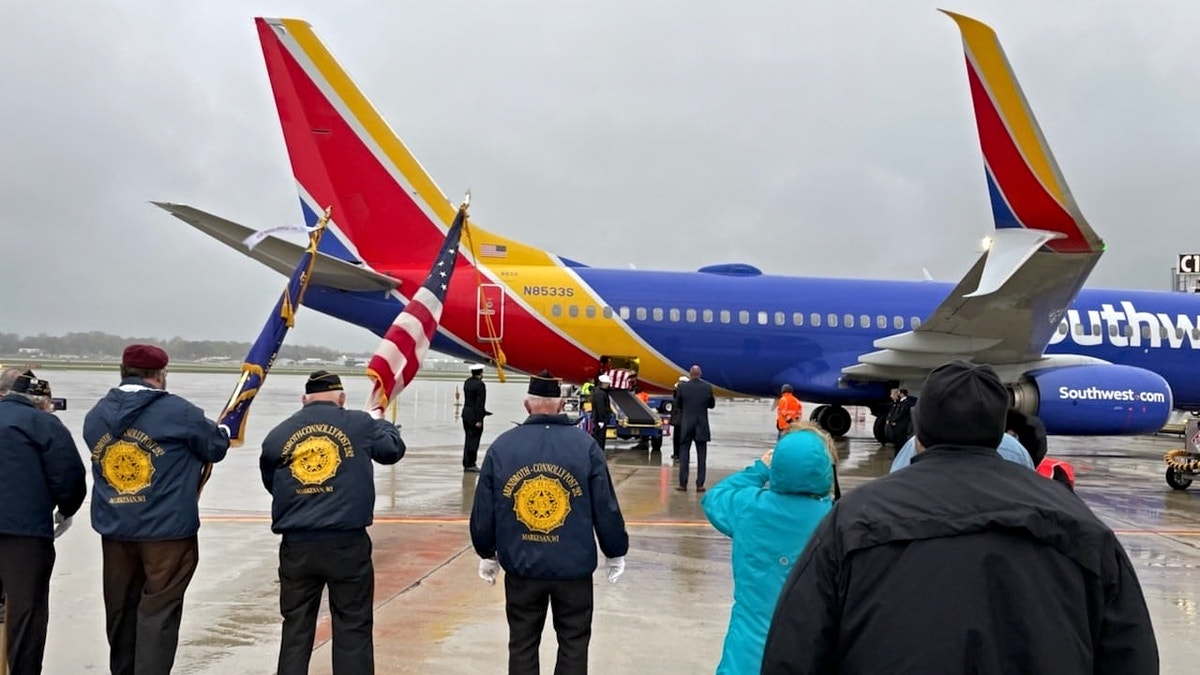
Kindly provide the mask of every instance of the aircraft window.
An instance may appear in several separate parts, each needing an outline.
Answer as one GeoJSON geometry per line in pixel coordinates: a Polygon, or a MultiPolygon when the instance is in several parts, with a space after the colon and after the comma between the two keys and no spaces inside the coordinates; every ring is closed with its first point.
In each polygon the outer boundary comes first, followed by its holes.
{"type": "Polygon", "coordinates": [[[687,322],[692,323],[696,322],[697,318],[697,313],[695,309],[686,309],[686,318],[687,322]]]}
{"type": "Polygon", "coordinates": [[[1103,334],[1102,328],[1100,324],[1096,323],[1097,324],[1092,324],[1091,329],[1091,335],[1099,336],[1103,334]]]}
{"type": "Polygon", "coordinates": [[[656,321],[662,321],[663,319],[664,313],[662,308],[653,308],[652,312],[653,320],[656,321]]]}
{"type": "Polygon", "coordinates": [[[1075,334],[1081,336],[1084,334],[1084,328],[1083,324],[1076,324],[1075,327],[1075,334]]]}
{"type": "Polygon", "coordinates": [[[702,318],[705,323],[713,323],[713,310],[709,309],[705,309],[702,313],[702,318]]]}
{"type": "Polygon", "coordinates": [[[1151,328],[1147,324],[1142,326],[1141,334],[1143,338],[1147,339],[1151,338],[1151,328]]]}
{"type": "Polygon", "coordinates": [[[1118,333],[1118,325],[1111,323],[1109,325],[1109,337],[1116,337],[1118,333]]]}
{"type": "Polygon", "coordinates": [[[574,305],[570,305],[568,308],[568,315],[573,318],[578,318],[579,314],[578,306],[574,305]]]}
{"type": "Polygon", "coordinates": [[[1200,340],[1200,328],[1194,328],[1191,332],[1191,336],[1193,340],[1200,340]]]}
{"type": "Polygon", "coordinates": [[[793,325],[798,326],[804,326],[804,317],[803,313],[799,312],[794,312],[792,315],[792,321],[793,325]]]}
{"type": "Polygon", "coordinates": [[[778,326],[782,326],[786,324],[786,316],[784,312],[775,312],[775,324],[778,326]]]}
{"type": "Polygon", "coordinates": [[[739,323],[744,325],[749,324],[750,319],[748,310],[739,310],[738,317],[739,323]]]}
{"type": "Polygon", "coordinates": [[[851,314],[843,314],[843,325],[848,328],[854,328],[854,316],[851,314]]]}
{"type": "Polygon", "coordinates": [[[864,314],[865,315],[860,315],[859,320],[860,328],[870,328],[871,324],[871,320],[869,316],[864,314]]]}
{"type": "Polygon", "coordinates": [[[613,315],[613,311],[612,307],[608,306],[604,306],[602,309],[602,314],[603,318],[610,319],[613,315]]]}
{"type": "Polygon", "coordinates": [[[836,314],[831,313],[827,315],[827,325],[831,327],[838,327],[838,318],[836,314]]]}
{"type": "Polygon", "coordinates": [[[1132,336],[1133,332],[1132,326],[1128,324],[1124,326],[1123,335],[1128,338],[1132,336]]]}
{"type": "Polygon", "coordinates": [[[1165,339],[1169,338],[1168,337],[1168,332],[1166,327],[1164,326],[1160,326],[1160,338],[1165,339]]]}
{"type": "Polygon", "coordinates": [[[646,308],[642,307],[638,307],[636,310],[636,318],[639,320],[646,320],[647,316],[647,312],[646,308]]]}
{"type": "Polygon", "coordinates": [[[729,310],[720,310],[720,321],[722,324],[726,324],[730,323],[731,318],[731,314],[729,310]]]}
{"type": "Polygon", "coordinates": [[[679,309],[675,308],[671,308],[669,311],[669,317],[670,321],[675,322],[679,322],[681,318],[681,313],[679,309]]]}
{"type": "Polygon", "coordinates": [[[919,328],[921,322],[918,317],[910,317],[910,325],[911,329],[915,330],[915,329],[919,328]]]}
{"type": "Polygon", "coordinates": [[[821,327],[821,315],[815,312],[810,314],[810,324],[815,327],[821,327]]]}
{"type": "Polygon", "coordinates": [[[882,315],[878,315],[876,319],[876,327],[881,330],[887,328],[887,317],[882,315]]]}
{"type": "Polygon", "coordinates": [[[1060,323],[1060,324],[1057,330],[1057,334],[1065,336],[1069,331],[1068,322],[1064,321],[1060,323]]]}
{"type": "Polygon", "coordinates": [[[592,305],[588,305],[586,308],[586,314],[587,318],[592,319],[596,318],[596,307],[592,305]]]}
{"type": "Polygon", "coordinates": [[[757,311],[757,323],[760,325],[768,325],[769,319],[768,312],[764,311],[757,311]]]}
{"type": "Polygon", "coordinates": [[[562,307],[558,304],[554,304],[551,308],[551,312],[552,316],[556,317],[560,317],[562,313],[562,307]]]}
{"type": "Polygon", "coordinates": [[[628,320],[630,317],[630,308],[626,306],[621,306],[618,311],[619,317],[624,320],[628,320]]]}
{"type": "Polygon", "coordinates": [[[1180,328],[1181,327],[1176,327],[1176,338],[1180,340],[1184,338],[1184,329],[1180,328]]]}
{"type": "Polygon", "coordinates": [[[904,321],[903,317],[899,316],[893,316],[893,329],[898,330],[902,330],[904,327],[904,321]]]}

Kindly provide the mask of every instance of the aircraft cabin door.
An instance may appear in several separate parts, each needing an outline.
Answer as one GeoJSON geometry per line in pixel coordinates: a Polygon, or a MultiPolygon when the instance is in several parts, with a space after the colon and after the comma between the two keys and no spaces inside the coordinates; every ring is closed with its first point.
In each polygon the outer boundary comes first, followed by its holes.
{"type": "Polygon", "coordinates": [[[477,341],[499,342],[503,339],[504,321],[504,306],[505,294],[503,288],[496,284],[480,284],[477,296],[477,341]]]}

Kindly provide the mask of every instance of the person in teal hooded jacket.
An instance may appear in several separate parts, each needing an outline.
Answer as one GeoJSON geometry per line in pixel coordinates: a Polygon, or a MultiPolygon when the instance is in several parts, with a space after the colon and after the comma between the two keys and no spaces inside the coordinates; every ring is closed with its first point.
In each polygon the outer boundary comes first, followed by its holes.
{"type": "Polygon", "coordinates": [[[829,436],[806,423],[780,437],[774,448],[746,469],[725,479],[710,489],[701,502],[707,517],[715,528],[732,539],[732,561],[734,585],[734,599],[722,657],[716,672],[736,674],[759,672],[766,638],[778,597],[787,577],[817,526],[832,508],[833,464],[834,451],[829,436]]]}

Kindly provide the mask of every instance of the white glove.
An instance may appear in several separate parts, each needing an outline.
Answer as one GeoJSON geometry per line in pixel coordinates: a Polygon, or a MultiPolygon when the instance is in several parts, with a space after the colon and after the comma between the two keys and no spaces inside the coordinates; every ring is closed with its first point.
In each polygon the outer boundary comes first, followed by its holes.
{"type": "Polygon", "coordinates": [[[60,512],[56,510],[53,517],[55,526],[53,534],[54,538],[58,538],[69,529],[73,521],[72,517],[64,517],[60,512]]]}
{"type": "Polygon", "coordinates": [[[497,560],[493,559],[481,559],[479,565],[478,571],[479,577],[490,585],[494,585],[500,566],[497,560]]]}
{"type": "Polygon", "coordinates": [[[607,577],[609,582],[615,584],[620,576],[624,573],[625,567],[625,559],[623,555],[615,558],[607,558],[607,563],[608,573],[607,577]]]}
{"type": "Polygon", "coordinates": [[[384,415],[384,412],[382,408],[374,408],[368,411],[368,413],[373,419],[378,420],[383,419],[384,415]]]}
{"type": "Polygon", "coordinates": [[[227,438],[231,438],[232,434],[230,429],[227,425],[221,424],[217,424],[219,431],[223,431],[227,438]]]}

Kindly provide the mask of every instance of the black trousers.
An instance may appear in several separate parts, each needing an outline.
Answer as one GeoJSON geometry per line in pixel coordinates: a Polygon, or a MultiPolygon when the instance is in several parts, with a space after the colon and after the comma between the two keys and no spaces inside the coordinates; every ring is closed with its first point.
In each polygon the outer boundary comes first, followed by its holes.
{"type": "Polygon", "coordinates": [[[371,675],[374,671],[373,636],[373,607],[374,577],[371,540],[365,532],[346,538],[317,541],[282,541],[279,552],[280,610],[283,618],[282,637],[278,665],[278,675],[307,675],[314,644],[316,625],[323,589],[328,586],[328,592],[333,638],[332,670],[335,675],[371,675]]]}
{"type": "Polygon", "coordinates": [[[696,486],[701,487],[705,486],[706,472],[706,451],[707,441],[695,440],[690,436],[679,440],[679,485],[686,488],[688,482],[691,447],[694,441],[696,451],[697,460],[696,471],[696,486]]]}
{"type": "Polygon", "coordinates": [[[5,595],[5,619],[4,626],[7,643],[7,663],[9,675],[34,675],[41,673],[46,640],[49,611],[49,593],[51,573],[55,562],[55,551],[52,539],[44,538],[0,535],[0,583],[5,595]]]}
{"type": "Polygon", "coordinates": [[[607,437],[607,427],[600,427],[599,424],[593,423],[593,426],[591,434],[603,451],[604,451],[607,437]]]}
{"type": "Polygon", "coordinates": [[[559,642],[554,675],[587,674],[593,607],[593,589],[591,576],[579,580],[559,581],[528,579],[505,573],[506,612],[509,629],[509,675],[539,675],[539,647],[546,616],[548,602],[553,614],[553,624],[559,642]]]}
{"type": "Polygon", "coordinates": [[[469,423],[464,420],[463,424],[465,435],[462,462],[464,468],[472,467],[476,466],[478,451],[483,430],[482,426],[475,426],[475,423],[469,423]]]}
{"type": "Polygon", "coordinates": [[[112,675],[168,675],[175,659],[185,593],[198,563],[197,537],[185,539],[137,542],[102,539],[103,575],[103,590],[112,675]]]}

